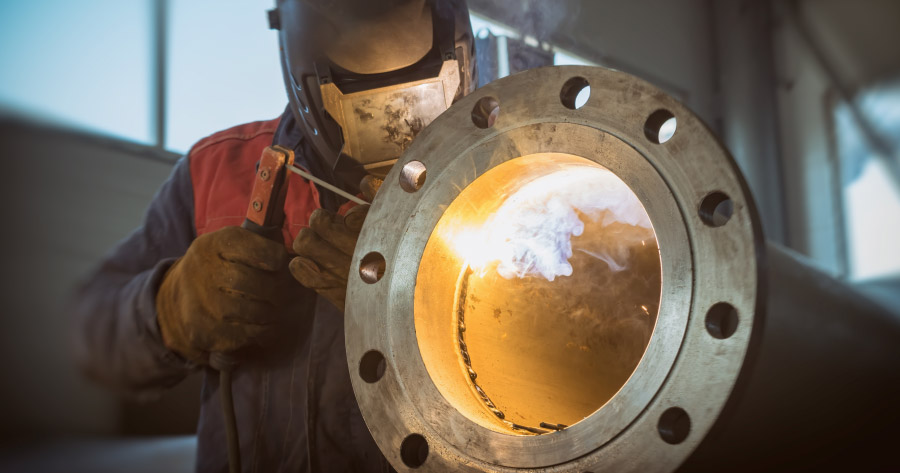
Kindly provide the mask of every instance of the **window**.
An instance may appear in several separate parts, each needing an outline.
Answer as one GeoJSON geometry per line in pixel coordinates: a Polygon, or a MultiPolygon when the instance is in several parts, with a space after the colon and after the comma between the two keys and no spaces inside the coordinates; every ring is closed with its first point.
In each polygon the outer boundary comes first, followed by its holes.
{"type": "Polygon", "coordinates": [[[0,107],[37,118],[80,127],[93,131],[143,143],[151,142],[151,26],[147,19],[152,16],[151,0],[96,0],[88,2],[58,0],[0,1],[0,103],[0,107]]]}
{"type": "MultiPolygon", "coordinates": [[[[24,114],[42,120],[183,153],[198,140],[214,132],[249,121],[273,119],[282,113],[287,103],[280,66],[276,31],[268,29],[266,10],[273,8],[274,0],[231,1],[226,4],[212,0],[94,0],[88,3],[58,0],[0,1],[0,80],[0,111],[24,114]]],[[[525,68],[548,64],[592,64],[474,13],[470,16],[476,37],[491,40],[487,57],[482,58],[484,75],[491,80],[525,68]]]]}
{"type": "Polygon", "coordinates": [[[229,2],[227,7],[214,0],[170,0],[168,28],[166,149],[185,153],[194,142],[214,132],[249,121],[274,119],[282,113],[288,102],[282,78],[278,47],[278,33],[268,28],[266,10],[273,8],[274,0],[260,0],[229,2]]]}
{"type": "Polygon", "coordinates": [[[900,80],[865,90],[856,98],[857,114],[845,103],[836,107],[835,117],[838,152],[842,166],[844,210],[850,277],[856,281],[900,274],[900,164],[897,150],[900,149],[900,80]],[[868,133],[863,131],[863,126],[870,127],[868,133]]]}
{"type": "Polygon", "coordinates": [[[554,48],[554,65],[581,65],[596,66],[597,64],[580,57],[573,54],[557,48],[554,48]]]}

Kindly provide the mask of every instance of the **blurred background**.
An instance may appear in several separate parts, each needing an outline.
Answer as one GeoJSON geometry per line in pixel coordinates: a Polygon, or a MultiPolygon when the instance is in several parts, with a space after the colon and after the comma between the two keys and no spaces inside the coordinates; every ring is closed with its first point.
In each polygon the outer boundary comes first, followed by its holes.
{"type": "MultiPolygon", "coordinates": [[[[199,398],[199,378],[191,378],[156,401],[139,403],[100,389],[82,378],[70,360],[67,297],[72,288],[112,245],[140,224],[146,206],[177,160],[201,137],[236,124],[278,117],[286,106],[275,33],[268,29],[266,14],[274,0],[84,0],[0,1],[0,154],[4,168],[0,190],[11,225],[3,232],[0,337],[2,392],[0,408],[0,471],[119,471],[125,463],[133,471],[191,471],[199,398]]],[[[893,0],[586,0],[469,0],[477,43],[481,84],[528,68],[551,64],[590,64],[618,69],[648,80],[684,102],[708,123],[732,152],[748,180],[761,212],[766,236],[804,254],[825,271],[855,284],[889,307],[900,308],[900,2],[893,0]]]]}

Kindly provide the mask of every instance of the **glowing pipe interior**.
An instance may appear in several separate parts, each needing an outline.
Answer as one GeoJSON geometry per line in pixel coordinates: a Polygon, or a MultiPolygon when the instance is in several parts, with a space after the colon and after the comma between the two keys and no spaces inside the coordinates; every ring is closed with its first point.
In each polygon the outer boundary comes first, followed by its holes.
{"type": "Polygon", "coordinates": [[[623,386],[640,361],[655,327],[661,284],[659,252],[651,221],[636,195],[615,174],[590,160],[570,155],[544,153],[520,157],[498,165],[464,188],[443,214],[428,241],[419,267],[415,292],[415,323],[419,348],[428,371],[444,398],[465,416],[492,430],[518,435],[532,435],[575,424],[601,408],[623,386]]]}

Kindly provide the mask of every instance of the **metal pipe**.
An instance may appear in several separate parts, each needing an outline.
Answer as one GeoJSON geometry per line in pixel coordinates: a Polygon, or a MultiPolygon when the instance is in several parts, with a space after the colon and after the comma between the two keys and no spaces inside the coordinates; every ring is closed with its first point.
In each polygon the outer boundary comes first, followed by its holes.
{"type": "Polygon", "coordinates": [[[900,316],[875,303],[847,284],[820,271],[801,256],[776,244],[766,246],[768,296],[764,307],[765,323],[758,334],[755,358],[745,362],[731,402],[700,446],[679,471],[686,472],[727,471],[740,472],[781,471],[899,471],[900,463],[893,448],[898,436],[896,429],[900,413],[900,316]]]}
{"type": "MultiPolygon", "coordinates": [[[[900,324],[895,316],[778,246],[766,244],[753,198],[734,161],[705,125],[680,103],[641,79],[599,68],[568,66],[529,70],[488,84],[454,105],[424,129],[388,175],[368,215],[353,260],[385,262],[382,278],[349,278],[345,343],[355,395],[376,443],[398,471],[577,471],[658,472],[687,471],[833,471],[833,467],[900,467],[891,454],[900,415],[900,324]],[[461,298],[457,281],[470,261],[457,253],[458,229],[486,223],[513,191],[562,169],[590,171],[609,170],[635,194],[650,221],[656,243],[625,248],[630,258],[651,256],[644,273],[610,271],[612,264],[583,265],[570,253],[571,275],[547,281],[478,276],[461,298]],[[659,300],[627,299],[627,274],[658,292],[659,300]],[[379,353],[388,368],[377,376],[366,375],[362,359],[379,353]],[[589,83],[591,96],[583,107],[573,108],[574,97],[589,83]],[[591,290],[566,292],[556,290],[579,279],[591,290]],[[649,341],[642,337],[638,315],[653,324],[649,341]],[[671,139],[661,139],[661,127],[678,124],[671,139]],[[426,458],[402,455],[428,445],[426,458]],[[512,429],[504,422],[548,429],[512,429]],[[565,337],[579,341],[566,348],[565,337]]],[[[500,253],[482,237],[469,243],[478,251],[500,253]]],[[[584,234],[602,231],[583,214],[584,234]]],[[[550,218],[554,215],[549,204],[538,209],[550,218]]]]}

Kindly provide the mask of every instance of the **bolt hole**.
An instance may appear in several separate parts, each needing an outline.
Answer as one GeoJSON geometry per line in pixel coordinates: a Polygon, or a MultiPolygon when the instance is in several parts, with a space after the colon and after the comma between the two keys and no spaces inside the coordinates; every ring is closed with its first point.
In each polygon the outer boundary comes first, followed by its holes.
{"type": "Polygon", "coordinates": [[[403,166],[400,175],[400,184],[402,189],[410,193],[418,191],[424,184],[426,179],[426,168],[424,164],[419,161],[410,161],[403,166]]]}
{"type": "Polygon", "coordinates": [[[713,227],[719,227],[724,225],[729,221],[733,214],[734,208],[733,202],[728,195],[718,191],[715,191],[704,197],[700,204],[699,213],[701,220],[707,225],[713,227]]]}
{"type": "Polygon", "coordinates": [[[386,264],[384,257],[380,254],[376,252],[370,252],[364,256],[360,263],[359,270],[359,274],[363,281],[369,284],[373,284],[379,281],[384,275],[386,264]]]}
{"type": "Polygon", "coordinates": [[[644,131],[647,138],[652,142],[656,144],[661,144],[667,142],[675,133],[677,125],[677,121],[674,115],[669,110],[661,109],[652,113],[648,118],[644,126],[644,131]]]}
{"type": "Polygon", "coordinates": [[[380,380],[383,376],[386,370],[386,361],[382,353],[376,350],[370,350],[364,354],[360,361],[359,370],[360,377],[367,383],[374,383],[380,380]]]}
{"type": "Polygon", "coordinates": [[[736,331],[739,321],[737,311],[732,305],[724,302],[719,302],[712,306],[707,313],[705,323],[708,332],[714,337],[718,339],[726,339],[732,336],[736,331]]]}
{"type": "Polygon", "coordinates": [[[500,112],[500,108],[498,100],[496,98],[489,96],[485,96],[478,100],[472,112],[472,119],[474,124],[479,128],[486,129],[493,126],[500,112]]]}
{"type": "Polygon", "coordinates": [[[588,100],[591,93],[591,89],[587,80],[581,77],[574,77],[565,82],[561,90],[560,97],[563,105],[572,110],[580,109],[588,100]]]}
{"type": "Polygon", "coordinates": [[[427,458],[429,451],[429,447],[425,438],[418,434],[412,434],[405,438],[401,445],[401,458],[405,465],[411,468],[417,468],[423,465],[427,458]]]}
{"type": "Polygon", "coordinates": [[[678,444],[684,441],[687,437],[690,431],[691,423],[689,416],[684,410],[678,407],[673,407],[666,410],[661,416],[658,425],[658,431],[662,439],[669,444],[678,444]]]}

